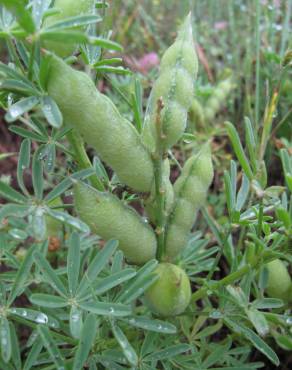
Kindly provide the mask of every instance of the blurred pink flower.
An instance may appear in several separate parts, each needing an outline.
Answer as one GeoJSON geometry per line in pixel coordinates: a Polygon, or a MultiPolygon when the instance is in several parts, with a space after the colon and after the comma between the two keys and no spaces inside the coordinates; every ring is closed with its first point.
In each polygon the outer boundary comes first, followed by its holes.
{"type": "Polygon", "coordinates": [[[159,65],[159,59],[158,55],[154,52],[152,52],[145,54],[143,57],[138,60],[138,63],[141,69],[145,71],[147,71],[152,68],[158,65],[159,65]]]}
{"type": "Polygon", "coordinates": [[[227,28],[228,23],[225,21],[218,21],[220,22],[216,22],[214,25],[215,29],[218,30],[222,30],[227,28]]]}

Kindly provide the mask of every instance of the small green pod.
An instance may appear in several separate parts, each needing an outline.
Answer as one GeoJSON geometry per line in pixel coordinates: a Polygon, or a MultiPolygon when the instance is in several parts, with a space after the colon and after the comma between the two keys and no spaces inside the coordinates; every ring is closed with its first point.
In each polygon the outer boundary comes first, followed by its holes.
{"type": "Polygon", "coordinates": [[[211,152],[209,144],[205,144],[198,153],[189,158],[186,162],[180,176],[174,184],[175,198],[176,200],[173,209],[173,211],[169,218],[169,223],[166,231],[165,254],[164,258],[167,260],[173,260],[186,245],[189,237],[189,233],[195,221],[197,212],[205,201],[208,189],[212,181],[214,172],[213,171],[211,152]]]}
{"type": "Polygon", "coordinates": [[[153,312],[162,316],[174,316],[183,313],[189,304],[191,297],[191,290],[190,281],[184,270],[177,266],[169,263],[160,263],[157,267],[154,273],[158,275],[159,277],[148,289],[145,294],[146,303],[153,312]]]}
{"type": "Polygon", "coordinates": [[[140,265],[155,257],[157,245],[155,234],[150,226],[144,222],[135,210],[127,206],[119,199],[111,193],[100,192],[91,187],[81,183],[77,183],[74,187],[74,199],[76,211],[81,220],[88,224],[92,231],[97,234],[105,240],[116,239],[119,241],[119,247],[123,252],[129,262],[140,265]]]}
{"type": "MultiPolygon", "coordinates": [[[[72,17],[78,16],[86,14],[94,14],[94,10],[95,0],[55,0],[54,4],[54,8],[58,9],[60,12],[47,18],[44,23],[44,27],[48,27],[54,24],[67,18],[72,17]]],[[[76,45],[71,43],[58,42],[54,41],[44,41],[44,47],[49,50],[53,52],[57,55],[64,58],[69,56],[73,54],[76,49],[76,45]]],[[[74,28],[74,30],[80,31],[84,30],[84,27],[80,27],[78,28],[74,28]]]]}
{"type": "Polygon", "coordinates": [[[202,104],[195,97],[192,101],[188,114],[188,124],[187,131],[191,133],[195,133],[198,129],[204,128],[205,124],[205,120],[204,111],[202,104]]]}
{"type": "MultiPolygon", "coordinates": [[[[163,165],[163,183],[165,194],[165,205],[164,209],[166,217],[170,214],[173,206],[174,200],[174,190],[169,178],[170,174],[170,164],[168,159],[165,159],[163,165]]],[[[153,187],[149,197],[144,203],[146,212],[149,217],[149,218],[153,224],[157,224],[156,213],[157,215],[157,203],[155,199],[155,189],[153,185],[153,187]]]]}
{"type": "Polygon", "coordinates": [[[229,77],[218,84],[209,98],[206,103],[205,106],[204,112],[205,118],[208,122],[212,122],[216,115],[224,104],[228,96],[234,87],[234,85],[232,77],[229,77]]]}
{"type": "Polygon", "coordinates": [[[291,278],[287,269],[284,263],[280,259],[276,259],[266,264],[265,268],[266,267],[268,271],[268,280],[267,284],[266,291],[269,297],[281,299],[285,302],[291,301],[291,289],[292,285],[291,278]]]}
{"type": "Polygon", "coordinates": [[[101,158],[104,161],[115,171],[120,181],[138,191],[145,192],[151,191],[154,174],[153,163],[149,152],[142,142],[141,138],[134,126],[120,115],[119,111],[109,98],[98,91],[89,76],[83,72],[77,71],[72,68],[59,58],[52,56],[51,59],[49,77],[47,85],[48,92],[58,105],[62,113],[65,123],[75,129],[83,137],[84,141],[94,148],[101,158]]]}
{"type": "Polygon", "coordinates": [[[191,22],[191,16],[189,15],[181,27],[175,42],[165,53],[162,58],[160,69],[160,74],[153,86],[148,105],[142,133],[143,140],[147,146],[151,151],[155,151],[157,140],[159,139],[165,150],[174,145],[181,137],[186,127],[187,119],[187,113],[192,101],[194,86],[198,68],[198,62],[193,42],[191,22]],[[162,126],[162,137],[158,138],[156,124],[157,117],[157,101],[161,98],[164,105],[160,113],[162,126]]]}

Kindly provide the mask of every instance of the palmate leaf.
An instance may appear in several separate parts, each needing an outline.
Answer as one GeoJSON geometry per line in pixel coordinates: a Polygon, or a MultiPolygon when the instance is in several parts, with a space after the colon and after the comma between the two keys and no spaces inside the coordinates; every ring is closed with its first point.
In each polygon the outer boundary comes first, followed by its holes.
{"type": "Polygon", "coordinates": [[[123,332],[118,325],[116,325],[113,321],[112,326],[112,330],[114,335],[116,339],[120,345],[126,358],[132,366],[136,367],[138,363],[138,357],[134,349],[123,332]]]}
{"type": "Polygon", "coordinates": [[[176,344],[178,345],[169,346],[168,348],[157,351],[155,351],[145,357],[145,361],[160,360],[168,359],[176,356],[180,354],[188,351],[192,349],[192,346],[187,344],[176,344]]]}
{"type": "MultiPolygon", "coordinates": [[[[0,208],[0,220],[2,220],[2,219],[10,216],[19,217],[24,217],[30,214],[31,212],[31,206],[29,205],[9,204],[6,204],[0,208]]],[[[1,191],[0,193],[1,195],[1,191]]]]}
{"type": "Polygon", "coordinates": [[[18,271],[8,299],[8,302],[11,304],[15,299],[23,290],[25,284],[29,276],[30,272],[33,262],[33,254],[37,247],[36,245],[32,245],[27,252],[25,258],[22,263],[18,271]]]}
{"type": "Polygon", "coordinates": [[[47,27],[43,29],[45,30],[53,30],[57,31],[67,29],[80,27],[89,25],[95,23],[99,22],[103,19],[100,16],[96,15],[79,15],[81,16],[76,16],[68,18],[64,19],[66,20],[59,21],[53,24],[51,24],[47,27]]]}
{"type": "Polygon", "coordinates": [[[61,127],[63,123],[63,119],[62,114],[59,109],[55,101],[49,96],[44,96],[41,100],[41,108],[44,115],[48,122],[52,127],[59,128],[61,127]]]}
{"type": "Polygon", "coordinates": [[[72,296],[74,296],[78,285],[79,276],[80,262],[80,240],[79,236],[75,231],[71,236],[69,244],[69,249],[67,259],[67,272],[69,288],[69,291],[72,296]]]}
{"type": "Polygon", "coordinates": [[[126,322],[130,325],[139,328],[149,331],[151,331],[166,334],[174,334],[177,332],[177,328],[174,325],[167,322],[155,319],[151,319],[147,317],[139,316],[131,316],[133,317],[122,319],[122,320],[126,322]]]}
{"type": "Polygon", "coordinates": [[[94,174],[94,170],[90,168],[91,169],[87,169],[79,171],[75,173],[71,176],[66,178],[63,180],[46,195],[44,199],[47,203],[55,199],[65,192],[68,189],[72,186],[74,180],[80,179],[84,179],[94,174]]]}
{"type": "Polygon", "coordinates": [[[43,343],[47,350],[50,355],[51,359],[54,363],[57,369],[65,369],[65,365],[63,357],[54,340],[51,335],[49,330],[47,327],[39,325],[37,328],[38,333],[43,343]]]}
{"type": "Polygon", "coordinates": [[[47,138],[35,132],[24,129],[23,127],[11,125],[9,128],[10,131],[16,133],[16,134],[25,138],[44,143],[47,142],[47,138]]]}
{"type": "Polygon", "coordinates": [[[79,303],[79,306],[83,309],[96,314],[99,315],[113,317],[123,317],[131,315],[132,311],[131,307],[127,305],[116,303],[106,302],[93,301],[89,302],[79,303]]]}
{"type": "Polygon", "coordinates": [[[106,49],[118,51],[122,51],[123,49],[121,45],[113,41],[106,39],[98,37],[90,37],[89,39],[89,43],[96,46],[99,46],[106,49]]]}
{"type": "Polygon", "coordinates": [[[91,285],[91,289],[87,291],[82,295],[79,296],[79,300],[85,300],[90,298],[91,296],[96,295],[100,295],[113,288],[128,280],[133,278],[136,274],[135,270],[131,268],[126,268],[121,271],[114,273],[107,277],[99,280],[91,285]]]}
{"type": "Polygon", "coordinates": [[[25,170],[29,168],[30,164],[31,143],[29,139],[26,139],[22,141],[19,154],[17,169],[17,178],[18,184],[21,189],[23,193],[28,194],[28,192],[24,184],[24,180],[23,175],[25,170]]]}
{"type": "Polygon", "coordinates": [[[24,196],[20,193],[15,190],[7,184],[2,181],[0,181],[0,195],[1,195],[6,199],[10,201],[22,204],[26,203],[27,201],[26,197],[24,196]]]}
{"type": "Polygon", "coordinates": [[[98,275],[106,265],[113,254],[117,248],[118,244],[118,240],[109,240],[106,244],[102,250],[98,253],[97,253],[95,257],[90,264],[83,277],[77,291],[77,297],[81,297],[88,289],[89,287],[95,280],[98,275]]]}
{"type": "Polygon", "coordinates": [[[124,286],[117,298],[117,301],[127,304],[131,302],[143,294],[146,289],[157,279],[157,275],[151,274],[151,273],[156,267],[158,263],[156,260],[150,260],[142,267],[138,271],[134,280],[130,281],[126,284],[124,286]]]}
{"type": "Polygon", "coordinates": [[[8,363],[10,360],[12,352],[11,337],[9,322],[7,318],[2,316],[0,319],[0,340],[1,352],[2,358],[5,363],[8,363]]]}
{"type": "Polygon", "coordinates": [[[81,331],[83,326],[83,310],[73,305],[71,308],[69,316],[69,321],[70,331],[73,337],[76,338],[80,338],[81,331]]]}
{"type": "Polygon", "coordinates": [[[65,297],[67,296],[67,292],[65,287],[53,269],[42,254],[39,252],[35,252],[33,255],[35,262],[37,265],[41,270],[47,282],[51,285],[53,289],[57,291],[61,296],[65,297]]]}
{"type": "Polygon", "coordinates": [[[92,314],[87,315],[87,316],[85,321],[83,327],[78,345],[76,353],[74,358],[73,369],[74,370],[79,370],[83,369],[83,366],[87,359],[88,355],[90,351],[95,338],[97,329],[96,320],[95,316],[92,314]]]}
{"type": "Polygon", "coordinates": [[[234,150],[239,161],[243,169],[249,180],[252,180],[253,176],[253,172],[252,171],[248,160],[243,149],[239,136],[235,128],[232,123],[228,122],[225,122],[225,125],[234,150]]]}
{"type": "Polygon", "coordinates": [[[34,322],[34,323],[41,324],[49,326],[47,327],[55,328],[55,329],[59,327],[59,322],[54,318],[52,316],[39,311],[34,310],[25,308],[16,308],[14,307],[10,309],[10,313],[19,317],[22,319],[34,322]]]}
{"type": "Polygon", "coordinates": [[[86,224],[77,218],[72,216],[65,212],[61,211],[54,210],[47,208],[46,209],[46,213],[57,220],[66,223],[81,232],[85,233],[89,233],[90,230],[87,224],[86,224]]]}
{"type": "Polygon", "coordinates": [[[1,90],[8,91],[9,93],[14,92],[21,95],[25,95],[32,96],[30,95],[36,96],[39,94],[38,90],[37,90],[31,85],[25,82],[19,80],[11,79],[5,79],[5,80],[1,82],[1,90]]]}
{"type": "Polygon", "coordinates": [[[32,166],[32,181],[35,195],[38,200],[41,200],[43,196],[44,181],[43,176],[43,165],[41,160],[40,157],[43,147],[41,146],[35,152],[33,157],[32,166]]]}
{"type": "Polygon", "coordinates": [[[29,112],[31,110],[40,103],[38,98],[34,96],[31,96],[20,100],[16,103],[12,105],[8,108],[8,112],[6,113],[5,118],[7,122],[12,122],[16,121],[19,117],[25,113],[29,112]]]}
{"type": "Polygon", "coordinates": [[[20,345],[17,336],[16,330],[13,324],[10,322],[11,343],[12,347],[12,362],[13,362],[15,367],[17,370],[21,370],[21,364],[20,345]]]}
{"type": "Polygon", "coordinates": [[[38,1],[38,0],[32,2],[32,15],[37,28],[38,29],[40,28],[43,16],[44,16],[44,14],[49,8],[52,1],[53,0],[42,0],[38,1]]]}
{"type": "Polygon", "coordinates": [[[43,347],[43,342],[37,338],[31,348],[26,358],[26,360],[24,364],[23,370],[29,370],[33,367],[36,362],[39,355],[43,347]]]}
{"type": "Polygon", "coordinates": [[[261,338],[250,329],[249,328],[230,319],[226,318],[224,318],[224,320],[228,326],[229,326],[235,331],[243,335],[261,352],[273,363],[277,366],[279,366],[280,362],[278,357],[271,347],[266,344],[261,338]]]}
{"type": "Polygon", "coordinates": [[[22,0],[0,0],[0,4],[3,4],[10,12],[14,14],[22,28],[29,33],[33,33],[35,30],[35,24],[30,12],[26,9],[26,1],[22,0]]]}
{"type": "Polygon", "coordinates": [[[69,304],[67,300],[61,297],[49,294],[37,293],[30,295],[29,299],[33,304],[49,308],[61,308],[65,307],[69,304]]]}

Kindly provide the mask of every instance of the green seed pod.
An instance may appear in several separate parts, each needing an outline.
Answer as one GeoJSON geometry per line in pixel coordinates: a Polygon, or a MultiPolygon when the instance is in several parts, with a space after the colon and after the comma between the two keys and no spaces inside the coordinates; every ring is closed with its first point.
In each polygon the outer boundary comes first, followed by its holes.
{"type": "Polygon", "coordinates": [[[104,161],[115,171],[120,181],[138,191],[147,192],[151,190],[154,174],[153,163],[150,154],[142,142],[141,138],[133,125],[121,116],[116,107],[109,98],[99,92],[92,81],[87,74],[74,70],[63,61],[57,57],[53,56],[51,60],[50,70],[47,88],[50,95],[57,103],[62,113],[65,123],[74,128],[83,137],[84,141],[93,147],[104,161]]]}
{"type": "Polygon", "coordinates": [[[204,111],[205,115],[205,119],[209,122],[213,121],[213,120],[225,102],[228,96],[234,87],[234,83],[233,82],[232,77],[231,77],[219,82],[219,83],[214,90],[214,91],[207,101],[205,107],[204,111]]]}
{"type": "Polygon", "coordinates": [[[285,265],[281,260],[277,259],[266,264],[265,268],[266,267],[268,271],[268,280],[266,290],[267,294],[271,297],[281,299],[286,302],[291,300],[291,278],[285,265]]]}
{"type": "Polygon", "coordinates": [[[197,74],[198,64],[197,58],[193,43],[191,21],[190,14],[181,27],[175,42],[165,53],[162,58],[159,76],[153,87],[149,101],[142,134],[144,141],[151,151],[155,150],[157,139],[156,117],[157,113],[157,102],[161,97],[164,106],[161,112],[161,119],[163,138],[159,138],[165,150],[175,144],[181,137],[186,127],[187,117],[187,113],[191,104],[192,100],[195,79],[197,74]]]}
{"type": "Polygon", "coordinates": [[[184,270],[177,266],[169,263],[160,263],[154,272],[160,277],[155,281],[145,293],[146,303],[152,311],[162,316],[174,316],[183,313],[189,304],[191,297],[191,288],[189,279],[184,270]]]}
{"type": "MultiPolygon", "coordinates": [[[[58,9],[60,12],[57,14],[47,18],[43,26],[48,27],[58,22],[70,17],[79,16],[85,14],[94,14],[94,8],[95,0],[55,0],[54,4],[54,8],[58,9]]],[[[52,41],[45,41],[44,46],[47,49],[54,52],[57,55],[64,58],[69,56],[73,54],[76,49],[76,45],[71,43],[58,42],[52,41]]],[[[85,30],[83,26],[78,28],[74,28],[74,30],[79,31],[85,30]]]]}
{"type": "Polygon", "coordinates": [[[197,131],[199,129],[204,127],[205,125],[204,109],[200,102],[195,98],[192,101],[188,114],[188,124],[187,131],[193,133],[197,131]]]}
{"type": "MultiPolygon", "coordinates": [[[[170,174],[170,164],[168,159],[165,159],[163,165],[163,185],[165,193],[165,215],[168,216],[171,212],[173,206],[174,200],[174,190],[169,178],[170,174]]],[[[146,211],[152,223],[155,224],[157,223],[156,217],[157,211],[157,203],[155,197],[155,187],[153,186],[151,193],[148,199],[144,202],[146,211]]]]}
{"type": "Polygon", "coordinates": [[[188,235],[196,219],[196,213],[203,204],[206,198],[206,195],[213,178],[213,169],[211,157],[211,153],[209,144],[205,144],[198,154],[194,155],[187,160],[180,176],[174,184],[175,197],[176,201],[171,215],[166,233],[165,256],[167,260],[175,258],[180,251],[186,246],[188,239],[188,235]]]}
{"type": "Polygon", "coordinates": [[[119,247],[124,253],[129,262],[136,264],[142,264],[155,257],[157,244],[155,235],[150,226],[143,222],[140,216],[131,208],[123,204],[117,197],[110,193],[100,192],[82,183],[79,183],[74,186],[74,200],[77,213],[81,220],[88,224],[92,231],[106,240],[111,239],[117,239],[119,242],[119,247]]]}

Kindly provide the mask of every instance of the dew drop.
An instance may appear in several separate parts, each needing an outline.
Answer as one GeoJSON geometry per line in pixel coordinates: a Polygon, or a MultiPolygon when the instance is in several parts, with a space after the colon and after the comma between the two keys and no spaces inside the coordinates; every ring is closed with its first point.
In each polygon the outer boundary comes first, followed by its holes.
{"type": "Polygon", "coordinates": [[[222,313],[220,311],[216,310],[215,310],[211,312],[210,311],[209,317],[215,319],[223,318],[222,317],[222,313]]]}
{"type": "Polygon", "coordinates": [[[71,318],[73,322],[77,322],[80,318],[80,315],[77,313],[76,313],[72,315],[71,318]]]}
{"type": "Polygon", "coordinates": [[[37,316],[35,321],[40,324],[46,324],[48,322],[48,318],[47,315],[46,315],[42,313],[39,313],[41,314],[37,314],[39,315],[37,316]]]}
{"type": "Polygon", "coordinates": [[[286,320],[286,322],[288,325],[292,325],[292,317],[288,317],[286,320]]]}

